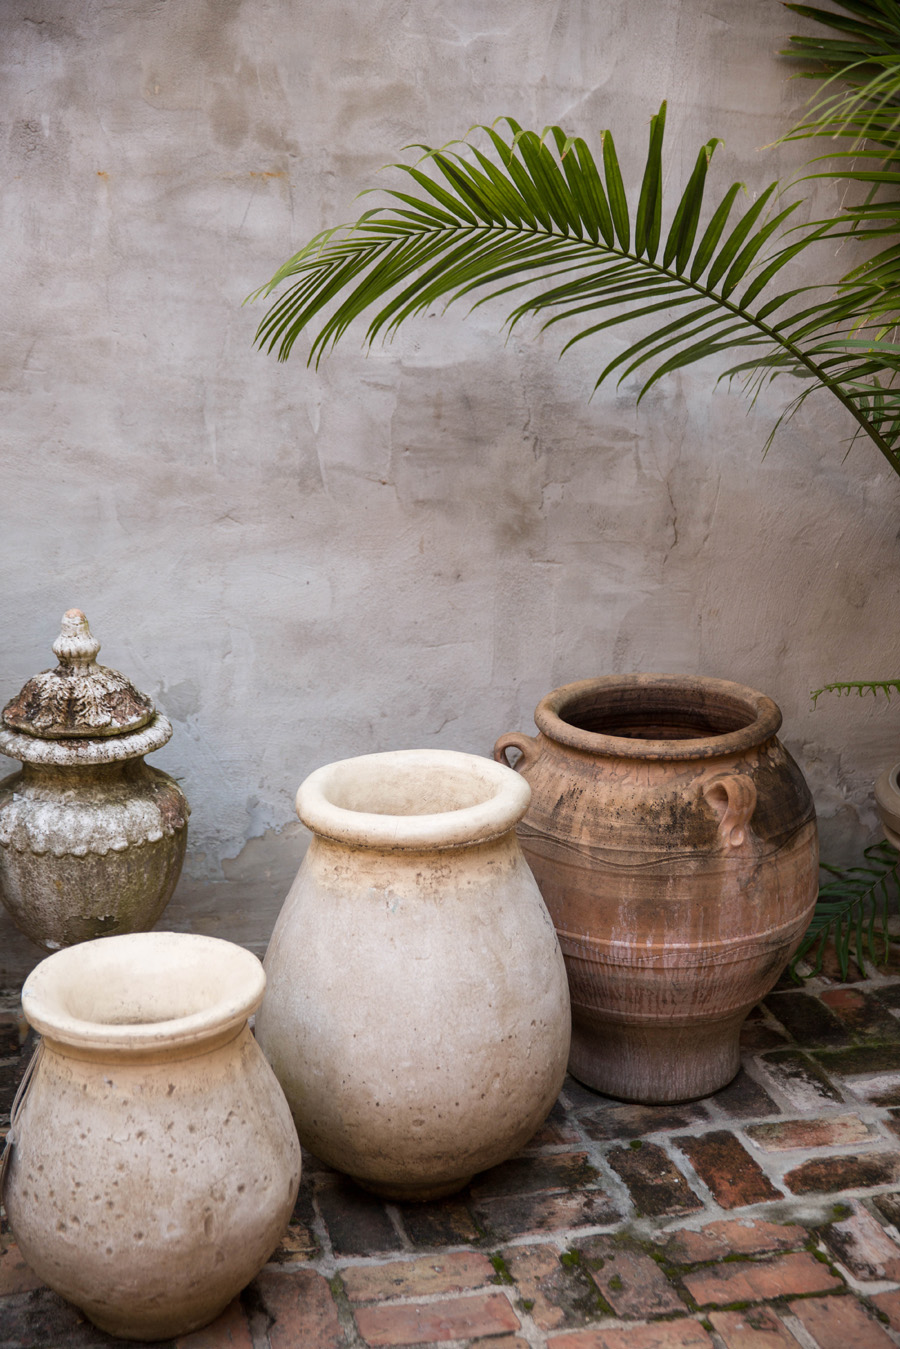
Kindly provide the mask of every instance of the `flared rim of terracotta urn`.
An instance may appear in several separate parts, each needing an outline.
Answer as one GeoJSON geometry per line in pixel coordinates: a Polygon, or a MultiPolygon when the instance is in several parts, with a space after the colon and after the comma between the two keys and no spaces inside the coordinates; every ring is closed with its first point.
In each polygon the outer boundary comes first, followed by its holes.
{"type": "Polygon", "coordinates": [[[75,1051],[135,1055],[190,1048],[214,1040],[219,1042],[236,1033],[261,1003],[267,981],[260,960],[249,951],[221,939],[186,933],[155,932],[120,935],[94,940],[58,951],[38,964],[27,979],[22,994],[23,1011],[30,1024],[48,1040],[75,1051]]]}
{"type": "Polygon", "coordinates": [[[334,762],[313,772],[299,787],[295,806],[300,820],[318,836],[361,848],[426,850],[464,846],[484,842],[511,831],[530,805],[531,789],[522,777],[510,768],[480,756],[447,750],[408,749],[361,756],[334,762]]]}
{"type": "Polygon", "coordinates": [[[546,738],[587,753],[636,759],[680,761],[691,759],[707,759],[742,753],[776,736],[783,718],[777,704],[766,695],[736,682],[699,676],[641,673],[605,676],[574,682],[552,691],[536,706],[535,723],[546,738]]]}

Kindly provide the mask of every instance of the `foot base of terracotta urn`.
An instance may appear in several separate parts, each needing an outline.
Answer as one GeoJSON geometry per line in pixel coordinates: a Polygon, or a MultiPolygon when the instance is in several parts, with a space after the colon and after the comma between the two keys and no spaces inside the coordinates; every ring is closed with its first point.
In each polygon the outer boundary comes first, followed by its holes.
{"type": "Polygon", "coordinates": [[[580,1082],[598,1092],[622,1101],[646,1104],[678,1103],[705,1097],[727,1085],[740,1069],[739,1035],[747,1011],[717,1021],[680,1026],[626,1025],[592,1014],[587,1021],[573,1007],[573,1032],[568,1071],[580,1082]]]}

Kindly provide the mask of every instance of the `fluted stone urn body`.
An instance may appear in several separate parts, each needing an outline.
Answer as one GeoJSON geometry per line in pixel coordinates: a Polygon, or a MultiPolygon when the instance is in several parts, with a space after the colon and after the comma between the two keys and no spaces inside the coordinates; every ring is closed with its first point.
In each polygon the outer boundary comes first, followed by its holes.
{"type": "Polygon", "coordinates": [[[149,930],[161,915],[173,893],[185,854],[189,808],[181,789],[169,775],[144,763],[144,755],[164,745],[172,735],[171,723],[118,673],[95,664],[99,648],[81,611],[71,610],[64,616],[62,633],[54,646],[60,666],[32,679],[4,710],[0,727],[0,752],[22,761],[22,770],[0,781],[0,896],[17,926],[44,950],[51,951],[102,936],[149,930]]]}

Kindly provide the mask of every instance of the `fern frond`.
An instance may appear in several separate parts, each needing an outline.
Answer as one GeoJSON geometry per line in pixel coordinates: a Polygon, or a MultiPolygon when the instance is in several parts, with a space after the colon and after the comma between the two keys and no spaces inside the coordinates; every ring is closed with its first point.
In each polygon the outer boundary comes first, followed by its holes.
{"type": "Polygon", "coordinates": [[[814,952],[810,974],[815,975],[821,971],[828,939],[834,939],[842,979],[848,979],[851,955],[862,970],[867,959],[875,966],[886,961],[889,949],[888,920],[892,913],[900,912],[900,852],[887,842],[883,841],[864,849],[864,864],[842,869],[822,863],[822,869],[833,878],[821,886],[812,920],[790,964],[790,973],[795,982],[803,982],[796,966],[814,952]]]}

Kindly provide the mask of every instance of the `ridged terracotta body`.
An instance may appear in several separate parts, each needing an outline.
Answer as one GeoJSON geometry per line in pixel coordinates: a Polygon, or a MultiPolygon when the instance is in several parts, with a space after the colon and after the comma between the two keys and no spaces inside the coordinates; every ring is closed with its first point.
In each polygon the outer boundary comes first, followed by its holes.
{"type": "Polygon", "coordinates": [[[4,1195],[9,1221],[24,1258],[40,1278],[112,1335],[143,1340],[169,1340],[209,1323],[254,1276],[279,1242],[295,1203],[300,1173],[300,1151],[286,1101],[249,1028],[248,1017],[261,1000],[266,979],[256,956],[222,940],[179,933],[151,933],[107,938],[61,951],[36,967],[23,989],[23,1011],[43,1036],[37,1068],[10,1130],[13,1146],[4,1195]]]}
{"type": "Polygon", "coordinates": [[[495,756],[519,749],[518,769],[532,786],[532,803],[519,828],[520,840],[554,921],[568,972],[574,1022],[569,1070],[588,1086],[619,1099],[652,1103],[700,1098],[725,1085],[739,1069],[739,1030],[749,1010],[773,987],[808,925],[817,895],[818,855],[814,807],[800,770],[776,737],[782,715],[771,699],[728,681],[676,676],[630,675],[582,681],[551,692],[536,708],[537,738],[512,733],[498,739],[495,756]]]}
{"type": "Polygon", "coordinates": [[[453,1192],[478,1172],[514,1154],[544,1121],[564,1081],[570,1031],[567,980],[554,929],[516,838],[515,827],[531,796],[524,781],[489,760],[447,751],[410,750],[349,759],[316,771],[299,789],[296,810],[315,835],[276,925],[265,962],[269,985],[257,1019],[257,1035],[288,1097],[302,1144],[321,1159],[386,1197],[419,1200],[453,1192]]]}

